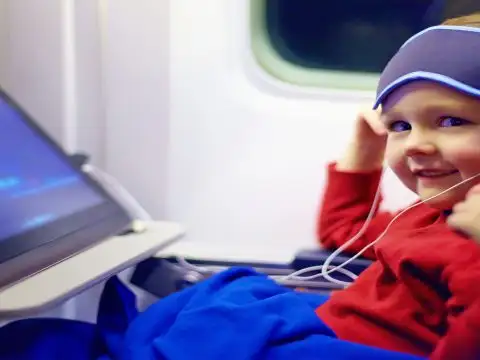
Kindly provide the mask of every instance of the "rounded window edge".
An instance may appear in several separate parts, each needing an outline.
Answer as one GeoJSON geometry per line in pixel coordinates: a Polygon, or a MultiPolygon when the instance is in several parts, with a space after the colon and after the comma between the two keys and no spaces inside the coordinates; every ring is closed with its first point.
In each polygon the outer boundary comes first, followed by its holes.
{"type": "Polygon", "coordinates": [[[266,0],[250,0],[250,41],[251,49],[254,59],[259,67],[265,72],[277,80],[297,86],[338,90],[366,91],[371,92],[376,90],[377,85],[380,74],[359,73],[355,72],[337,71],[305,68],[294,64],[286,60],[276,51],[271,43],[265,21],[266,0]]]}

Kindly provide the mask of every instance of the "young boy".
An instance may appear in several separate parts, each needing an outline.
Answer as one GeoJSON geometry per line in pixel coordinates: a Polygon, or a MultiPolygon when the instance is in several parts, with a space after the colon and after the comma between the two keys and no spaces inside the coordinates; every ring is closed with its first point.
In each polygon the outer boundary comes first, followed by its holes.
{"type": "Polygon", "coordinates": [[[378,211],[364,233],[348,250],[354,253],[376,240],[390,223],[390,228],[378,243],[363,254],[376,261],[347,289],[334,293],[329,300],[317,309],[316,313],[340,339],[401,352],[447,359],[444,355],[458,344],[457,334],[464,334],[469,328],[471,334],[480,331],[480,285],[480,246],[473,238],[480,236],[475,217],[470,215],[472,198],[477,198],[468,191],[480,181],[480,66],[477,59],[480,52],[480,13],[447,21],[443,26],[420,33],[408,41],[388,64],[380,80],[375,110],[358,115],[354,136],[343,158],[328,167],[328,181],[319,218],[319,240],[328,248],[338,247],[358,233],[366,220],[379,184],[384,158],[403,184],[419,195],[421,202],[394,220],[395,214],[378,211]]]}

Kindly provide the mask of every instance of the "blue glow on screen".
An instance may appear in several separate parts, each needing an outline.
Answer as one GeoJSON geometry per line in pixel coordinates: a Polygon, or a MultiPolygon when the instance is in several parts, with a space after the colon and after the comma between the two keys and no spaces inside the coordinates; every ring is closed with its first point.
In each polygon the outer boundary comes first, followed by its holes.
{"type": "Polygon", "coordinates": [[[35,228],[94,206],[103,202],[103,197],[83,181],[81,175],[66,162],[49,143],[26,123],[19,112],[3,99],[0,98],[0,241],[28,230],[35,228]]]}

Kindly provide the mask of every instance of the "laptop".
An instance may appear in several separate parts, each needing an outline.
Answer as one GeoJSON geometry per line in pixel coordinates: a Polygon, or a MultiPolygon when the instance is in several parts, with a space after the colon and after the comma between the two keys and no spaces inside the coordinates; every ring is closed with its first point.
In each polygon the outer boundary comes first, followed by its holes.
{"type": "Polygon", "coordinates": [[[4,90],[0,89],[0,288],[10,285],[74,255],[113,235],[127,230],[132,220],[125,209],[116,201],[96,182],[81,170],[80,165],[71,159],[61,148],[4,90]]]}

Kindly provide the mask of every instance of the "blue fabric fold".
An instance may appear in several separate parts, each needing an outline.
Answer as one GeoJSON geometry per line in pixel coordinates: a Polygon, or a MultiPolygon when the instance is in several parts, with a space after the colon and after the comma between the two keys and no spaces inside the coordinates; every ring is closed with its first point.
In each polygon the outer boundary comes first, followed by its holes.
{"type": "Polygon", "coordinates": [[[123,338],[130,323],[138,314],[135,305],[135,295],[116,277],[112,277],[107,281],[101,296],[96,324],[88,323],[74,320],[47,318],[40,318],[24,319],[12,322],[0,328],[0,360],[112,360],[121,358],[123,338]]]}
{"type": "Polygon", "coordinates": [[[370,359],[415,360],[422,359],[416,356],[374,348],[337,339],[335,335],[316,315],[314,310],[325,301],[327,297],[294,291],[279,285],[268,277],[248,268],[231,268],[198,284],[160,300],[142,313],[137,313],[134,294],[115,277],[107,282],[100,303],[97,325],[77,321],[54,319],[30,319],[14,322],[0,329],[0,360],[29,360],[33,359],[64,360],[182,360],[200,359],[217,360],[290,360],[294,359],[337,360],[365,358],[370,359]]]}
{"type": "Polygon", "coordinates": [[[305,359],[350,359],[367,358],[371,360],[381,359],[404,360],[421,359],[416,356],[374,348],[337,339],[335,335],[317,316],[314,311],[328,297],[293,291],[278,284],[266,276],[247,268],[232,268],[190,288],[159,301],[133,321],[128,330],[125,339],[126,346],[122,360],[149,359],[187,360],[194,359],[229,360],[272,359],[278,360],[305,359]]]}

